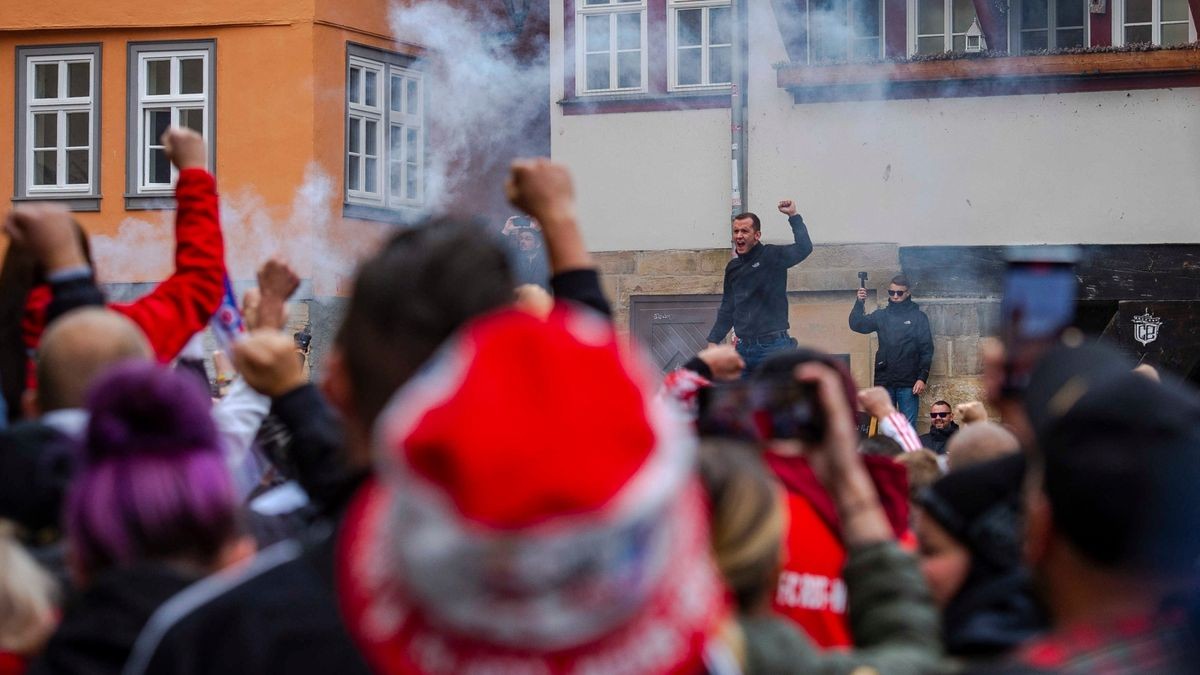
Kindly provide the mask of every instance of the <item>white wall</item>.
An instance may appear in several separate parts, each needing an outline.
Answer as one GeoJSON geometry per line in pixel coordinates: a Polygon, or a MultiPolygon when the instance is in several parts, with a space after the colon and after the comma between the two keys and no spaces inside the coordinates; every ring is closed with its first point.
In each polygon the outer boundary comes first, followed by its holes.
{"type": "MultiPolygon", "coordinates": [[[[1200,240],[1200,88],[1041,95],[795,104],[788,92],[777,87],[773,64],[787,59],[768,1],[751,3],[751,58],[748,208],[768,217],[778,199],[796,197],[817,242],[896,242],[902,245],[983,245],[1025,243],[1180,243],[1200,240]]],[[[595,250],[703,248],[725,246],[730,182],[728,110],[563,116],[557,103],[562,97],[562,4],[554,1],[552,21],[552,153],[575,169],[588,245],[595,250]]],[[[776,239],[769,217],[765,222],[767,239],[776,239]]]]}

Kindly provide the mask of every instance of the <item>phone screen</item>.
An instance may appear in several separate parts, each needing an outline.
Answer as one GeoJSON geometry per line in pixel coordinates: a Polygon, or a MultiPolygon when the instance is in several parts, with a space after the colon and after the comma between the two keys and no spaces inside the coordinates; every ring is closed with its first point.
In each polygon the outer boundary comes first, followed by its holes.
{"type": "Polygon", "coordinates": [[[1002,336],[1006,351],[1006,368],[1005,389],[1007,393],[1017,393],[1024,390],[1034,366],[1043,353],[1056,343],[1064,331],[1074,323],[1079,283],[1075,274],[1073,254],[1068,250],[1048,259],[1010,260],[1005,276],[1003,301],[1001,305],[1002,323],[1002,336]]]}
{"type": "Polygon", "coordinates": [[[811,385],[795,382],[786,383],[738,381],[726,384],[718,384],[700,390],[697,426],[700,435],[728,437],[759,442],[775,439],[794,439],[817,441],[823,436],[824,420],[817,407],[815,391],[811,385]]]}

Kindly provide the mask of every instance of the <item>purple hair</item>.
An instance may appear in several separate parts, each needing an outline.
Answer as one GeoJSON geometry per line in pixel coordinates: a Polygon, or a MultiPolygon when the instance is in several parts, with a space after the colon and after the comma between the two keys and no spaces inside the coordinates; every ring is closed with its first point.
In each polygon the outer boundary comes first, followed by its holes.
{"type": "Polygon", "coordinates": [[[143,560],[184,559],[207,567],[236,532],[237,502],[206,393],[190,377],[151,363],[119,364],[93,384],[86,403],[91,417],[79,451],[77,472],[68,497],[65,516],[67,536],[82,568],[90,572],[143,560]]]}

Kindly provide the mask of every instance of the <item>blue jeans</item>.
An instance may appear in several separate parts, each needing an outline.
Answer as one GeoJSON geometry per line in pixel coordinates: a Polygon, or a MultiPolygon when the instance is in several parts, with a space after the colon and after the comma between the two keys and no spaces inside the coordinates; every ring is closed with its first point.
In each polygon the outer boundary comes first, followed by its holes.
{"type": "Polygon", "coordinates": [[[899,412],[905,415],[915,430],[916,427],[916,418],[919,402],[919,397],[913,393],[911,385],[903,387],[888,387],[887,390],[893,403],[899,412]]]}
{"type": "Polygon", "coordinates": [[[746,364],[744,376],[750,373],[763,361],[775,353],[796,349],[799,344],[795,338],[785,335],[770,342],[750,344],[740,340],[737,346],[737,351],[746,364]]]}

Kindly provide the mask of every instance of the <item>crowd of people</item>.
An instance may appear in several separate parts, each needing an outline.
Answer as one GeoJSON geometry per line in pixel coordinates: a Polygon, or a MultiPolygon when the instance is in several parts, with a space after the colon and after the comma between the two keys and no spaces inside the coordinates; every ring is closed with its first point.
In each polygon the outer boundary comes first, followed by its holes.
{"type": "MultiPolygon", "coordinates": [[[[434,673],[1186,673],[1200,665],[1200,394],[1167,376],[1155,381],[1100,344],[1062,346],[1045,353],[1022,394],[1001,390],[1004,350],[996,345],[985,354],[986,402],[934,403],[929,434],[915,433],[909,397],[928,374],[918,343],[887,352],[880,387],[859,388],[841,359],[782,340],[776,311],[749,308],[759,270],[775,279],[813,249],[793,202],[781,202],[797,244],[758,250],[758,217],[734,219],[739,256],[727,271],[728,299],[707,348],[662,379],[619,336],[577,223],[571,176],[562,166],[543,159],[514,162],[507,187],[511,202],[538,223],[540,242],[515,221],[506,226],[530,266],[544,254],[550,293],[528,290],[505,243],[474,222],[442,218],[398,231],[360,265],[318,382],[311,382],[299,340],[285,332],[288,300],[300,281],[284,260],[266,260],[243,306],[248,331],[231,346],[236,378],[217,399],[206,374],[177,357],[227,300],[216,183],[203,168],[204,142],[188,130],[170,129],[162,142],[178,169],[175,273],[132,306],[109,304],[96,282],[84,232],[60,206],[23,204],[8,215],[0,343],[7,425],[0,434],[0,673],[434,673]],[[734,391],[788,392],[790,409],[740,408],[758,434],[725,434],[704,423],[710,401],[734,391]],[[758,342],[715,344],[739,325],[758,342]],[[864,436],[858,416],[874,419],[864,436]]],[[[896,278],[887,315],[851,312],[855,331],[910,331],[907,280],[896,278]]]]}

